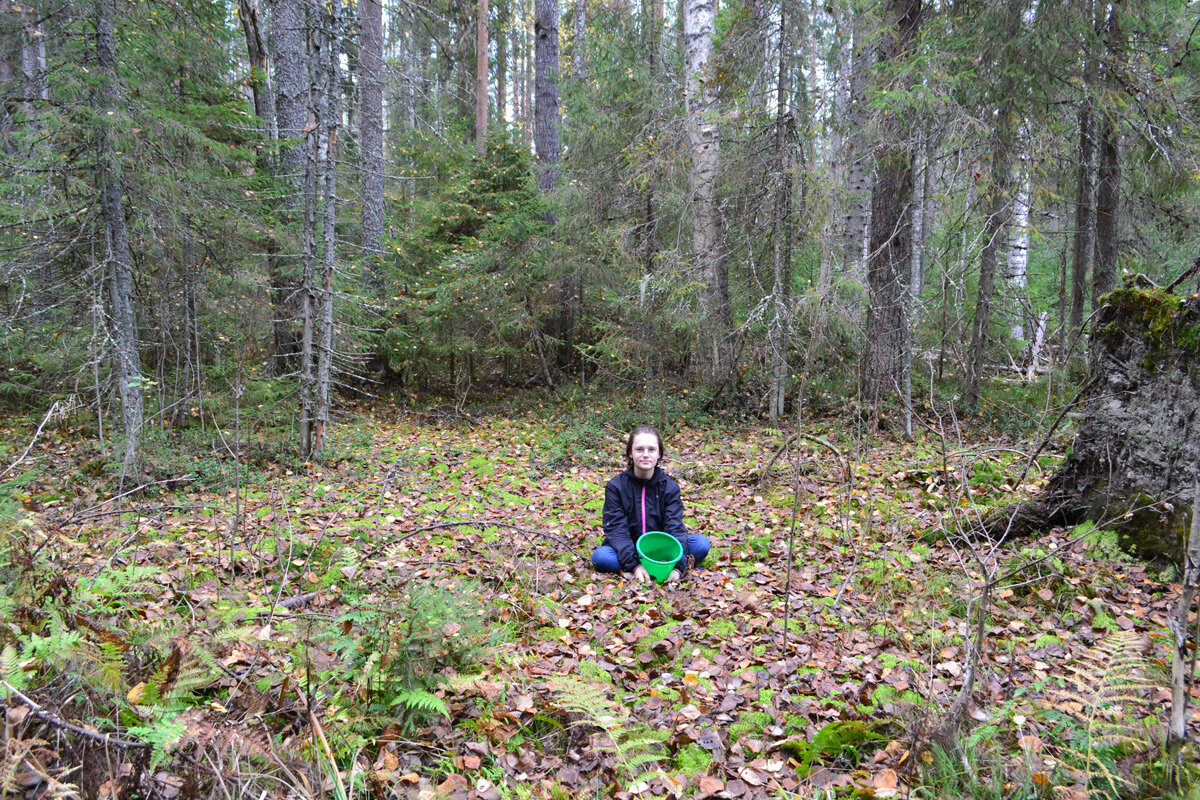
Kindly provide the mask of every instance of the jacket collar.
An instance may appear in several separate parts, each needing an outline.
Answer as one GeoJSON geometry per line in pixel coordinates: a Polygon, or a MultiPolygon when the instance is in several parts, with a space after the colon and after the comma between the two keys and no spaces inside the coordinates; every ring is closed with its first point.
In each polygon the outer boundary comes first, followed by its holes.
{"type": "Polygon", "coordinates": [[[665,474],[660,467],[656,465],[653,475],[648,479],[644,480],[637,477],[632,466],[627,468],[626,473],[634,484],[638,486],[648,486],[665,480],[665,474]]]}

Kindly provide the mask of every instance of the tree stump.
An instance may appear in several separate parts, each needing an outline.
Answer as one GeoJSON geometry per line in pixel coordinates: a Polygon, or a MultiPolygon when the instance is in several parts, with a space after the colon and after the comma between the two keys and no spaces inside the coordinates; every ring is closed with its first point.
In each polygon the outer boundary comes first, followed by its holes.
{"type": "Polygon", "coordinates": [[[1122,548],[1150,560],[1179,559],[1190,527],[1194,476],[1200,454],[1200,353],[1200,298],[1177,296],[1138,277],[1125,288],[1111,292],[1096,315],[1088,360],[1089,382],[1076,412],[1077,430],[1070,452],[1039,497],[987,518],[984,531],[992,537],[1026,534],[1055,525],[1071,526],[1089,520],[1116,531],[1122,548]]]}

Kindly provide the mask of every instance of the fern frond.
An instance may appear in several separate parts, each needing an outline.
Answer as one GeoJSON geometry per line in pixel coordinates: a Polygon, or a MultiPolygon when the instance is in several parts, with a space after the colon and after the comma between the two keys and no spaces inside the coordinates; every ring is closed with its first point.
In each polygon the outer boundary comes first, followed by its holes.
{"type": "Polygon", "coordinates": [[[449,717],[449,709],[443,699],[423,689],[410,689],[399,692],[392,701],[393,707],[402,704],[408,711],[426,715],[439,714],[449,717]]]}
{"type": "Polygon", "coordinates": [[[630,786],[651,777],[651,772],[662,773],[651,768],[663,760],[662,746],[667,733],[652,730],[640,722],[632,721],[629,709],[609,698],[608,687],[560,676],[551,679],[549,683],[563,709],[584,716],[578,724],[591,724],[601,729],[607,736],[607,744],[600,742],[599,747],[610,750],[616,758],[619,771],[630,786]]]}
{"type": "Polygon", "coordinates": [[[21,667],[21,659],[20,654],[12,644],[6,644],[0,652],[0,678],[18,689],[24,689],[26,684],[26,676],[24,671],[21,667]]]}
{"type": "Polygon", "coordinates": [[[1141,652],[1141,637],[1133,631],[1113,634],[1079,655],[1077,663],[1070,665],[1064,679],[1068,688],[1047,693],[1048,706],[1075,720],[1081,727],[1077,752],[1088,775],[1089,783],[1105,785],[1110,793],[1119,794],[1131,785],[1131,780],[1115,769],[1115,751],[1144,749],[1153,743],[1154,731],[1141,721],[1154,711],[1152,696],[1158,685],[1152,678],[1153,668],[1141,652]]]}

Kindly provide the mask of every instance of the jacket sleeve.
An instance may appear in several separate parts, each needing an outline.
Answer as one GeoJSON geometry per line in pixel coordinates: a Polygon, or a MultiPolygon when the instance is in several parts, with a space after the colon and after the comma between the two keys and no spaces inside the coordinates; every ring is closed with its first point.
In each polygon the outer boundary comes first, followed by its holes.
{"type": "Polygon", "coordinates": [[[603,526],[607,543],[616,551],[622,571],[631,571],[637,567],[639,563],[634,543],[630,535],[629,521],[623,506],[620,490],[615,481],[610,481],[605,488],[605,499],[603,509],[603,526]]]}
{"type": "Polygon", "coordinates": [[[681,573],[686,573],[688,566],[688,533],[683,521],[683,507],[679,485],[672,479],[666,482],[663,493],[663,515],[665,530],[679,540],[683,549],[684,557],[677,568],[681,573]]]}

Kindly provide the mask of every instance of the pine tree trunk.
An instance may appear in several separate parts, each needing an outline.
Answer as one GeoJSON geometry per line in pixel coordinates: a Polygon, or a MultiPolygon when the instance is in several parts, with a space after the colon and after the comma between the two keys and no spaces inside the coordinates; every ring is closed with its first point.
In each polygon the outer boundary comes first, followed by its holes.
{"type": "Polygon", "coordinates": [[[358,58],[360,102],[359,131],[362,252],[366,265],[366,280],[370,295],[377,299],[382,297],[384,285],[383,252],[382,246],[385,204],[384,188],[383,125],[383,33],[381,0],[358,0],[358,11],[361,30],[358,58]]]}
{"type": "Polygon", "coordinates": [[[121,167],[114,142],[115,128],[114,118],[121,106],[113,23],[116,10],[114,0],[94,0],[93,8],[98,63],[101,77],[99,126],[97,132],[97,163],[99,196],[105,232],[105,257],[109,279],[109,295],[116,384],[121,407],[121,458],[123,479],[140,480],[141,440],[144,415],[144,405],[131,258],[125,217],[121,167]]]}
{"type": "MultiPolygon", "coordinates": [[[[910,147],[895,113],[882,118],[875,153],[876,177],[871,196],[870,253],[868,264],[868,309],[866,329],[866,350],[863,383],[869,402],[875,407],[889,394],[901,391],[907,383],[910,303],[912,260],[912,219],[913,173],[910,147]]],[[[922,8],[921,0],[890,0],[887,9],[888,28],[875,55],[877,63],[893,61],[906,53],[917,32],[922,8]]]]}
{"type": "Polygon", "coordinates": [[[711,60],[715,13],[714,0],[683,0],[685,60],[685,94],[687,126],[691,151],[690,171],[692,239],[693,252],[700,279],[700,305],[704,321],[701,335],[707,369],[707,381],[713,392],[719,392],[731,378],[733,370],[732,317],[725,252],[717,193],[717,183],[720,167],[720,143],[712,85],[711,60]]]}

